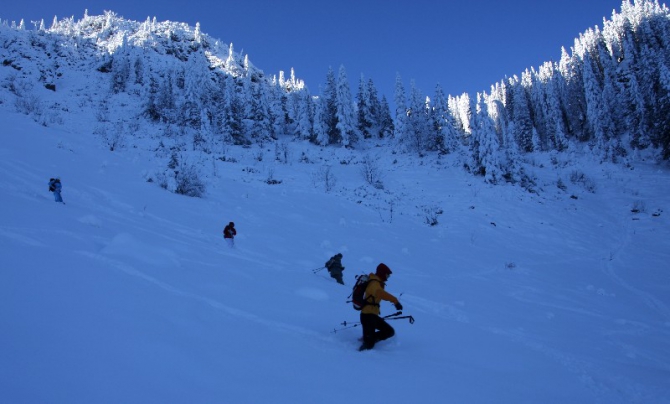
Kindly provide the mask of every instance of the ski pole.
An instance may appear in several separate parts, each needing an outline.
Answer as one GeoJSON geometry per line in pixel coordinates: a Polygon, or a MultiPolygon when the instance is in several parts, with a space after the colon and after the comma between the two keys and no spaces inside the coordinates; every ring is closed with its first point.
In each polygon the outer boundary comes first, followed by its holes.
{"type": "MultiPolygon", "coordinates": [[[[356,327],[360,326],[362,324],[359,322],[352,323],[350,322],[344,321],[340,324],[345,327],[339,329],[335,329],[331,332],[335,333],[339,331],[356,327]]],[[[391,320],[395,319],[404,318],[412,317],[410,316],[398,317],[394,317],[402,314],[401,310],[397,312],[383,317],[382,318],[391,320]]],[[[413,319],[411,319],[410,322],[413,323],[413,319]]]]}
{"type": "Polygon", "coordinates": [[[404,316],[398,317],[388,318],[388,320],[408,319],[409,319],[410,324],[413,324],[415,321],[413,317],[414,316],[409,315],[408,316],[404,316]]]}
{"type": "Polygon", "coordinates": [[[344,327],[343,328],[335,329],[331,332],[334,333],[344,330],[357,327],[361,325],[361,323],[359,322],[353,323],[347,323],[347,321],[345,321],[341,323],[344,327]],[[352,325],[347,326],[347,324],[352,324],[352,325]]]}
{"type": "Polygon", "coordinates": [[[314,273],[316,273],[326,268],[324,267],[326,266],[322,267],[316,268],[311,271],[314,273]]]}

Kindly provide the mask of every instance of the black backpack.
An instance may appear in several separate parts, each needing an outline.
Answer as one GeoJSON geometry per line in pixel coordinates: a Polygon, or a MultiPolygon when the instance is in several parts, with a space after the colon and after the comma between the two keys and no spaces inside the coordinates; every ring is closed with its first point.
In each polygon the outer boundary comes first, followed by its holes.
{"type": "Polygon", "coordinates": [[[352,299],[347,302],[351,302],[355,310],[359,311],[367,305],[379,305],[372,303],[368,302],[365,298],[365,292],[370,282],[376,280],[368,278],[370,277],[364,274],[356,277],[357,280],[349,297],[352,299]]]}

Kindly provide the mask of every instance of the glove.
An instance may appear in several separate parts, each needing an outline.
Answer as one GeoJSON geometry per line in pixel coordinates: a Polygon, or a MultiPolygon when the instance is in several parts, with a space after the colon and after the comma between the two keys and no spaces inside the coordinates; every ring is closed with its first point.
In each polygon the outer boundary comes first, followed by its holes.
{"type": "Polygon", "coordinates": [[[395,307],[397,310],[402,311],[403,309],[403,307],[400,302],[396,303],[395,302],[395,307]]]}

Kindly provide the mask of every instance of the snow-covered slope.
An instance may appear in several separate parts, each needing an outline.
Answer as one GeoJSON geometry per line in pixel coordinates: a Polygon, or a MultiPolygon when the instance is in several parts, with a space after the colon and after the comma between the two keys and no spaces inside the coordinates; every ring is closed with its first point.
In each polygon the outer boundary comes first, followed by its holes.
{"type": "MultiPolygon", "coordinates": [[[[670,249],[668,170],[657,165],[637,165],[633,169],[582,162],[554,164],[537,155],[538,196],[507,186],[490,187],[444,161],[436,177],[434,164],[379,157],[387,193],[365,186],[357,164],[340,164],[342,149],[303,149],[293,143],[288,165],[274,162],[272,150],[229,147],[226,161],[214,161],[218,177],[202,200],[172,194],[145,180],[152,167],[141,148],[109,153],[95,137],[36,125],[26,117],[0,110],[3,138],[0,148],[0,202],[0,401],[8,403],[209,403],[384,402],[477,403],[661,403],[670,401],[670,284],[667,271],[670,249]],[[417,322],[392,321],[398,335],[367,352],[358,352],[360,327],[338,331],[341,322],[356,323],[357,314],[346,301],[355,275],[373,270],[382,261],[395,271],[386,289],[397,296],[417,322]],[[328,194],[314,177],[321,164],[300,163],[304,150],[312,161],[330,161],[338,184],[328,194]],[[312,272],[338,251],[344,253],[345,286],[339,285],[324,272],[312,272]],[[51,176],[62,177],[65,206],[54,202],[45,185],[51,176]],[[232,219],[239,231],[235,249],[226,247],[220,233],[232,219]],[[437,226],[425,225],[419,206],[440,206],[437,226]],[[568,180],[586,178],[588,187],[568,180]],[[267,185],[270,174],[282,184],[267,185]],[[567,190],[554,186],[561,177],[567,190]]],[[[390,304],[382,306],[382,315],[395,312],[390,304]]]]}

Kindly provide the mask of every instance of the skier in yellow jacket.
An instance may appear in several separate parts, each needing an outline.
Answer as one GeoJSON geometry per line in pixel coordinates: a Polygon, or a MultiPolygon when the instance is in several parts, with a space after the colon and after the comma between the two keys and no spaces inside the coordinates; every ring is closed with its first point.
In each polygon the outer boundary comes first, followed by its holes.
{"type": "Polygon", "coordinates": [[[396,297],[384,290],[385,284],[389,278],[392,272],[387,265],[380,263],[377,267],[376,272],[369,275],[370,282],[369,282],[365,292],[365,296],[366,305],[361,309],[360,320],[363,331],[363,343],[359,349],[360,351],[372,349],[377,342],[392,337],[395,333],[394,329],[380,316],[380,304],[383,299],[394,304],[397,310],[402,310],[402,306],[396,297]]]}

